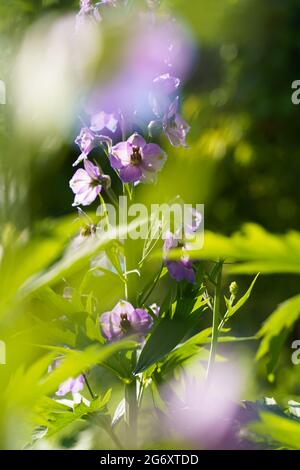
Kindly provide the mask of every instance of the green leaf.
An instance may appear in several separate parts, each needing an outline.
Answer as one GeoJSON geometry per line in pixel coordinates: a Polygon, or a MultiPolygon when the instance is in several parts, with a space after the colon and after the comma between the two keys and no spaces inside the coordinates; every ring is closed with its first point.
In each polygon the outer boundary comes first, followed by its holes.
{"type": "Polygon", "coordinates": [[[250,425],[249,427],[251,431],[257,434],[265,439],[267,437],[272,439],[278,444],[278,448],[283,446],[288,449],[300,450],[300,423],[292,419],[286,418],[273,413],[264,412],[260,414],[261,422],[256,422],[250,425]]]}
{"type": "Polygon", "coordinates": [[[240,308],[242,308],[249,298],[251,294],[252,290],[259,275],[258,273],[252,282],[249,288],[246,292],[234,305],[230,305],[230,303],[227,304],[227,311],[225,315],[227,319],[231,318],[240,308]]]}
{"type": "Polygon", "coordinates": [[[268,372],[271,373],[275,366],[283,342],[292,326],[300,317],[300,294],[287,300],[278,306],[276,310],[270,315],[258,333],[257,336],[262,338],[259,348],[257,352],[256,359],[259,360],[269,353],[270,361],[268,369],[268,372]]]}
{"type": "Polygon", "coordinates": [[[94,345],[87,347],[84,351],[71,350],[65,349],[65,357],[62,361],[59,367],[54,370],[51,374],[49,374],[40,382],[39,387],[42,393],[46,394],[50,394],[55,392],[59,385],[61,383],[69,377],[78,375],[83,371],[91,367],[104,361],[114,353],[126,349],[131,349],[136,347],[136,343],[129,340],[123,340],[116,343],[105,345],[104,346],[94,345]]]}
{"type": "MultiPolygon", "coordinates": [[[[45,416],[41,415],[40,420],[47,429],[47,432],[42,433],[41,437],[45,437],[49,438],[58,432],[64,429],[71,424],[84,418],[85,417],[94,413],[102,413],[107,414],[107,409],[106,407],[111,395],[111,389],[102,397],[98,397],[91,401],[89,405],[83,402],[74,406],[74,409],[61,405],[63,408],[58,408],[56,402],[52,399],[53,405],[45,410],[45,416]]],[[[48,406],[50,406],[50,402],[48,400],[48,406]]]]}
{"type": "Polygon", "coordinates": [[[153,364],[159,361],[177,346],[184,337],[191,329],[195,323],[196,320],[195,315],[187,318],[179,318],[173,317],[172,319],[165,317],[158,323],[142,351],[135,372],[136,374],[144,371],[153,364]]]}
{"type": "Polygon", "coordinates": [[[62,258],[46,271],[39,273],[24,283],[19,292],[19,298],[21,299],[30,295],[42,288],[46,286],[52,286],[61,281],[62,278],[75,274],[88,264],[91,258],[101,251],[105,249],[111,242],[115,241],[117,237],[125,237],[141,225],[147,221],[145,220],[137,220],[139,221],[134,221],[127,226],[118,227],[107,231],[100,236],[86,240],[86,243],[80,245],[77,249],[67,250],[62,258]]]}
{"type": "MultiPolygon", "coordinates": [[[[261,227],[255,224],[245,224],[240,231],[228,237],[208,231],[205,232],[205,241],[203,249],[190,251],[190,256],[195,259],[224,259],[239,262],[239,264],[226,267],[229,273],[234,273],[255,274],[258,272],[265,274],[274,273],[300,273],[300,232],[291,231],[284,235],[275,235],[268,232],[261,227]]],[[[172,257],[176,258],[180,256],[180,251],[172,250],[172,257]]]]}

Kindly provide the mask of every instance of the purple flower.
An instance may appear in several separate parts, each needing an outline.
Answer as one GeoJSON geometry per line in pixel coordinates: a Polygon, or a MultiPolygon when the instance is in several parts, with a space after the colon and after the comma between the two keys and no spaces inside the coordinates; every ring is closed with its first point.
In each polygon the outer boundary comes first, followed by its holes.
{"type": "Polygon", "coordinates": [[[100,318],[100,324],[103,335],[110,342],[124,337],[131,334],[137,334],[143,336],[147,334],[153,323],[152,317],[148,314],[146,310],[139,308],[134,308],[129,302],[122,300],[114,307],[112,311],[102,314],[100,318]]]}
{"type": "Polygon", "coordinates": [[[166,265],[170,275],[177,281],[187,280],[188,282],[195,283],[195,275],[192,264],[189,259],[188,255],[184,253],[185,246],[178,241],[173,234],[169,232],[166,236],[163,249],[164,253],[164,261],[166,265]],[[182,247],[182,254],[179,260],[171,260],[167,259],[168,253],[173,249],[182,247]]]}
{"type": "Polygon", "coordinates": [[[239,408],[238,404],[245,385],[246,376],[241,368],[233,360],[229,363],[216,364],[209,381],[199,375],[199,364],[179,375],[177,380],[167,384],[162,391],[163,396],[169,412],[165,414],[163,419],[167,427],[168,434],[176,432],[182,438],[198,448],[211,449],[219,449],[231,443],[232,435],[239,408]]]}
{"type": "Polygon", "coordinates": [[[178,100],[178,96],[171,104],[167,112],[162,120],[163,129],[165,133],[171,144],[175,147],[183,146],[186,147],[186,139],[187,135],[190,130],[190,127],[177,112],[178,108],[178,104],[179,98],[178,100]]]}
{"type": "Polygon", "coordinates": [[[113,134],[116,132],[118,125],[118,118],[115,113],[107,113],[103,111],[100,111],[99,113],[92,115],[91,120],[91,130],[95,132],[100,132],[104,134],[107,130],[108,132],[113,134]]]}
{"type": "MultiPolygon", "coordinates": [[[[71,377],[66,380],[65,382],[61,383],[56,393],[57,396],[64,396],[69,393],[72,393],[74,401],[79,403],[81,401],[81,397],[79,393],[84,387],[85,379],[84,381],[84,376],[81,374],[75,378],[71,377]]],[[[59,359],[54,360],[52,364],[48,368],[48,374],[61,365],[62,358],[57,358],[59,359]]]]}
{"type": "Polygon", "coordinates": [[[203,219],[201,212],[197,211],[197,209],[190,207],[187,212],[185,216],[184,225],[184,234],[187,235],[192,235],[194,234],[200,229],[203,219]]]}
{"type": "Polygon", "coordinates": [[[84,169],[80,169],[76,171],[76,172],[70,181],[70,186],[75,195],[73,206],[82,205],[86,206],[91,204],[96,198],[102,189],[102,185],[106,185],[108,188],[110,184],[110,180],[109,176],[101,174],[99,167],[95,165],[88,160],[84,160],[84,169]]]}
{"type": "Polygon", "coordinates": [[[148,127],[150,132],[154,128],[159,128],[161,127],[164,132],[172,145],[175,147],[181,146],[186,147],[186,137],[190,130],[190,126],[186,122],[180,115],[178,112],[179,97],[176,97],[174,101],[170,103],[166,104],[166,101],[162,98],[159,99],[153,95],[150,95],[150,102],[153,112],[161,119],[155,120],[150,122],[148,127]],[[166,110],[164,114],[161,118],[164,107],[166,110]]]}
{"type": "Polygon", "coordinates": [[[180,79],[169,74],[168,72],[157,77],[153,80],[153,88],[152,92],[159,95],[169,95],[176,91],[180,85],[180,79]]]}
{"type": "Polygon", "coordinates": [[[154,180],[157,172],[162,168],[166,160],[166,155],[158,145],[151,143],[147,144],[143,137],[136,133],[135,132],[127,141],[118,143],[118,144],[112,147],[110,158],[110,161],[113,168],[119,170],[121,180],[125,183],[129,183],[141,181],[145,182],[154,180]]]}
{"type": "Polygon", "coordinates": [[[169,112],[170,104],[170,100],[169,96],[177,90],[180,84],[180,79],[169,74],[168,72],[157,77],[153,80],[151,90],[149,94],[149,102],[152,110],[155,115],[161,120],[169,112]]]}
{"type": "Polygon", "coordinates": [[[80,134],[76,137],[75,142],[79,147],[81,151],[82,152],[78,158],[74,163],[73,166],[75,166],[83,160],[87,159],[88,156],[91,151],[98,146],[101,142],[98,136],[88,128],[86,127],[85,127],[81,129],[80,134]]]}
{"type": "Polygon", "coordinates": [[[59,386],[59,388],[56,393],[57,396],[64,396],[69,393],[75,394],[80,392],[84,387],[84,379],[83,375],[79,375],[78,377],[74,378],[72,378],[72,377],[68,379],[59,386]]]}

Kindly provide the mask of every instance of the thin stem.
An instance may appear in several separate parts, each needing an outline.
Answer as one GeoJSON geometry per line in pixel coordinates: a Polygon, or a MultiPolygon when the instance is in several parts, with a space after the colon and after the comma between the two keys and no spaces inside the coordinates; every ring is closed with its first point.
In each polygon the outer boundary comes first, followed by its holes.
{"type": "Polygon", "coordinates": [[[128,281],[127,264],[127,259],[125,253],[123,258],[124,262],[124,284],[125,296],[125,300],[128,300],[128,281]]]}
{"type": "MultiPolygon", "coordinates": [[[[125,385],[125,421],[127,426],[128,434],[128,449],[136,449],[138,440],[138,408],[137,385],[137,379],[134,377],[132,381],[125,385]]],[[[136,351],[132,351],[132,369],[134,370],[136,366],[137,360],[137,355],[136,351]]]]}
{"type": "Polygon", "coordinates": [[[102,204],[104,211],[104,215],[106,227],[107,231],[109,228],[109,223],[108,214],[105,201],[104,200],[100,192],[99,195],[100,203],[102,204]]]}
{"type": "Polygon", "coordinates": [[[115,444],[117,448],[122,450],[125,448],[124,447],[116,434],[114,430],[107,422],[104,417],[99,416],[95,417],[96,416],[92,417],[92,416],[88,419],[92,422],[98,426],[105,431],[115,444]]]}
{"type": "Polygon", "coordinates": [[[214,299],[213,312],[212,338],[211,343],[210,352],[207,370],[207,379],[209,379],[211,375],[213,368],[215,360],[217,347],[219,328],[220,309],[221,303],[221,288],[222,276],[223,260],[220,260],[218,264],[218,269],[216,275],[216,283],[214,299]]]}
{"type": "Polygon", "coordinates": [[[85,374],[82,374],[86,385],[88,389],[92,399],[95,399],[96,396],[95,395],[93,392],[91,387],[85,374]]]}
{"type": "Polygon", "coordinates": [[[118,205],[118,199],[114,191],[110,188],[106,188],[105,191],[110,200],[113,204],[113,205],[117,207],[118,205]]]}

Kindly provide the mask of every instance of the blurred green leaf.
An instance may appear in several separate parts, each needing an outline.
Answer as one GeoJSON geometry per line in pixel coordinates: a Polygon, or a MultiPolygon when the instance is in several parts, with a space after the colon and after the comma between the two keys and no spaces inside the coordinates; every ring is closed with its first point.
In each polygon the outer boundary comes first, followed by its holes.
{"type": "Polygon", "coordinates": [[[256,357],[257,361],[261,359],[266,355],[269,355],[268,370],[269,375],[273,371],[275,367],[284,341],[293,324],[300,318],[300,294],[287,300],[278,306],[278,307],[268,318],[257,334],[258,337],[262,338],[256,357]]]}
{"type": "Polygon", "coordinates": [[[260,414],[261,422],[256,422],[250,425],[250,430],[265,439],[270,438],[274,440],[278,447],[283,447],[289,449],[300,450],[300,423],[286,417],[279,416],[273,413],[264,412],[260,414]]]}

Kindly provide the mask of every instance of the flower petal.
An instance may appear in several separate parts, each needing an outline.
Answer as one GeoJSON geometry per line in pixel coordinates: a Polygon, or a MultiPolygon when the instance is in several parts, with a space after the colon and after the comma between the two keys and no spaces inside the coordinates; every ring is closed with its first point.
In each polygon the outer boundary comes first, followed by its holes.
{"type": "Polygon", "coordinates": [[[162,168],[166,160],[166,154],[162,150],[157,144],[149,143],[151,144],[146,144],[143,148],[141,152],[142,156],[142,166],[148,171],[157,171],[162,168]]]}
{"type": "Polygon", "coordinates": [[[130,183],[135,182],[140,180],[142,176],[142,170],[140,166],[129,165],[125,167],[123,167],[120,171],[120,176],[121,180],[125,183],[130,183]]]}
{"type": "Polygon", "coordinates": [[[116,313],[117,314],[125,313],[129,315],[134,311],[134,307],[128,302],[124,300],[120,300],[113,309],[112,312],[116,313]]]}
{"type": "Polygon", "coordinates": [[[180,79],[176,77],[172,76],[168,73],[165,73],[157,77],[153,80],[153,88],[156,92],[160,94],[164,94],[168,95],[173,93],[173,92],[177,90],[180,85],[180,79]]]}
{"type": "Polygon", "coordinates": [[[95,165],[91,162],[88,160],[84,160],[84,166],[85,170],[90,177],[90,178],[94,180],[98,180],[100,176],[100,172],[99,167],[95,165]]]}
{"type": "Polygon", "coordinates": [[[129,142],[132,146],[142,148],[146,145],[146,142],[144,138],[137,133],[135,133],[126,141],[129,142]]]}
{"type": "Polygon", "coordinates": [[[130,143],[126,142],[121,142],[112,147],[111,153],[110,160],[112,167],[116,169],[120,169],[124,166],[128,165],[130,163],[130,159],[132,152],[132,146],[130,143]]]}
{"type": "Polygon", "coordinates": [[[86,191],[77,193],[74,200],[73,206],[81,205],[86,206],[90,205],[97,197],[99,193],[100,193],[102,188],[101,185],[99,185],[95,187],[89,187],[86,191]]]}

